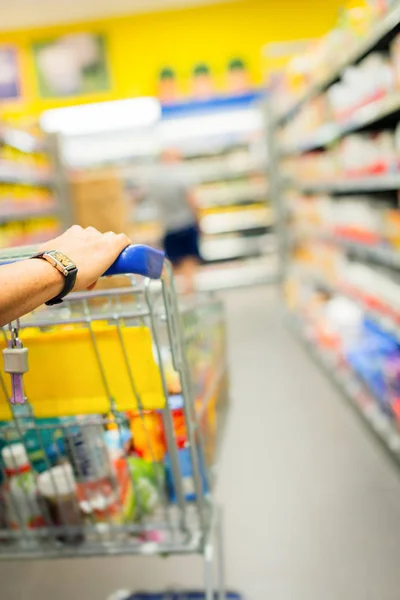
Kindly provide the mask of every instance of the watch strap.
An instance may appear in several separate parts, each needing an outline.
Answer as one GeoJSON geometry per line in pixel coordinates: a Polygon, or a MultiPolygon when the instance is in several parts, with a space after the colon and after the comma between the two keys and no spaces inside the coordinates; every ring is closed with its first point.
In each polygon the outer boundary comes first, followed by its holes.
{"type": "Polygon", "coordinates": [[[78,269],[75,265],[71,268],[67,268],[68,272],[66,275],[55,266],[51,261],[52,260],[47,260],[46,255],[51,259],[52,257],[50,251],[45,251],[35,254],[30,258],[40,258],[47,261],[63,275],[65,279],[63,288],[59,294],[50,300],[45,303],[48,306],[50,306],[62,303],[64,297],[70,293],[73,290],[76,280],[78,269]]]}

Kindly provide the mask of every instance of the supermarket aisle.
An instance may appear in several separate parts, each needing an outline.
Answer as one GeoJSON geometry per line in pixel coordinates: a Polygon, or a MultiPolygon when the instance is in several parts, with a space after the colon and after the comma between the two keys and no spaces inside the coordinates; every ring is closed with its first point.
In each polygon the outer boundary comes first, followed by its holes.
{"type": "MultiPolygon", "coordinates": [[[[230,335],[231,376],[233,404],[224,448],[218,496],[225,505],[227,573],[230,586],[242,591],[249,600],[399,600],[400,514],[400,477],[354,416],[284,327],[280,318],[279,297],[271,287],[231,292],[227,295],[230,335]]],[[[120,587],[158,589],[177,583],[201,585],[201,562],[195,558],[166,560],[115,558],[99,560],[47,562],[16,565],[0,564],[1,597],[5,600],[105,600],[109,592],[120,587]]]]}
{"type": "Polygon", "coordinates": [[[247,592],[249,600],[392,600],[399,599],[400,505],[400,476],[346,404],[283,325],[277,293],[270,289],[243,291],[228,298],[231,332],[230,340],[234,405],[225,452],[226,464],[237,464],[237,469],[223,470],[220,495],[227,503],[226,512],[230,583],[247,592]]]}

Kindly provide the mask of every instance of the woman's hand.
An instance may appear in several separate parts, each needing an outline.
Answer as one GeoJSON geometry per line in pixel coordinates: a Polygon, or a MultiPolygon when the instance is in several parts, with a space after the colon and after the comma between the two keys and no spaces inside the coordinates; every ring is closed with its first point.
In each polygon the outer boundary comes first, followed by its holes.
{"type": "Polygon", "coordinates": [[[77,225],[74,225],[61,235],[47,242],[40,247],[39,251],[50,250],[57,250],[63,253],[75,263],[78,269],[76,282],[74,290],[78,291],[92,288],[98,280],[115,261],[119,255],[131,242],[129,238],[124,234],[116,234],[112,232],[108,232],[104,234],[92,227],[83,228],[77,225]]]}

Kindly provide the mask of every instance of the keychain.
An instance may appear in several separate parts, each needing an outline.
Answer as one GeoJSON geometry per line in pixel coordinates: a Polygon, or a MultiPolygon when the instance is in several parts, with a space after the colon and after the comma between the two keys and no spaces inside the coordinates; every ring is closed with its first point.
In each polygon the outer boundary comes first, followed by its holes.
{"type": "Polygon", "coordinates": [[[7,348],[3,349],[4,365],[4,372],[11,374],[11,379],[12,391],[10,400],[12,404],[24,404],[28,398],[24,395],[23,380],[24,373],[28,372],[28,349],[23,347],[22,341],[19,338],[19,320],[17,320],[14,325],[12,322],[9,326],[11,334],[11,338],[7,348]]]}

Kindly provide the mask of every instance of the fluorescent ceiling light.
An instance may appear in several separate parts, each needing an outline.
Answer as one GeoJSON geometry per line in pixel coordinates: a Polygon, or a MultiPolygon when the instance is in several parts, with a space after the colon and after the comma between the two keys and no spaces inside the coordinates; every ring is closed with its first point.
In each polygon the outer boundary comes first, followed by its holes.
{"type": "Polygon", "coordinates": [[[88,104],[54,109],[46,111],[40,117],[41,128],[48,133],[59,133],[67,136],[86,135],[96,133],[124,130],[153,125],[158,121],[161,115],[160,103],[154,98],[148,97],[88,104]]]}

